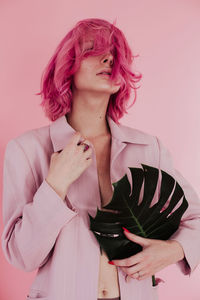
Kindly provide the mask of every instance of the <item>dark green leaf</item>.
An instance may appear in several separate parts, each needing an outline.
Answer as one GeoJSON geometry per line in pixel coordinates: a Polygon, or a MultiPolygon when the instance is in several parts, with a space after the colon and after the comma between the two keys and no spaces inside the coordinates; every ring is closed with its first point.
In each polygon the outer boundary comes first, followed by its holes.
{"type": "Polygon", "coordinates": [[[166,240],[178,229],[182,215],[188,207],[188,203],[185,197],[181,186],[176,182],[172,176],[162,170],[160,170],[162,176],[161,181],[161,186],[158,194],[159,198],[152,206],[152,200],[154,199],[155,193],[159,180],[159,169],[146,165],[142,164],[142,168],[133,168],[129,167],[132,179],[132,194],[130,184],[126,174],[118,181],[112,184],[114,188],[113,196],[109,204],[102,208],[110,211],[99,210],[97,206],[97,212],[95,218],[89,215],[90,221],[90,229],[94,234],[100,246],[107,254],[109,260],[126,258],[137,253],[142,250],[141,246],[127,239],[123,232],[122,226],[126,228],[131,232],[146,238],[166,240]],[[142,186],[144,185],[144,191],[142,196],[142,186]]]}

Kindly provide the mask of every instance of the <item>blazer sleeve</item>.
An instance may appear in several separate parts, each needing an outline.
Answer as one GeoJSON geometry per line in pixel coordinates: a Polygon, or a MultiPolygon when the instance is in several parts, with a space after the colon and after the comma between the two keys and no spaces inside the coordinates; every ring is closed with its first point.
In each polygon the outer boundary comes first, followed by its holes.
{"type": "Polygon", "coordinates": [[[189,205],[187,209],[183,215],[181,219],[180,225],[178,229],[169,239],[178,241],[181,245],[184,251],[185,256],[183,260],[178,261],[176,264],[185,275],[190,275],[193,270],[197,267],[200,262],[200,199],[194,189],[188,181],[181,175],[179,171],[174,168],[173,163],[172,157],[170,152],[163,144],[159,138],[157,138],[160,156],[160,168],[169,173],[179,184],[182,188],[189,205]]]}
{"type": "Polygon", "coordinates": [[[12,139],[7,144],[4,157],[3,174],[3,203],[2,208],[4,228],[1,238],[3,252],[8,262],[17,268],[27,271],[32,271],[43,265],[47,260],[54,245],[59,233],[63,226],[69,222],[73,217],[77,215],[77,211],[69,208],[66,204],[44,179],[39,187],[37,187],[29,161],[23,149],[16,139],[12,139]]]}

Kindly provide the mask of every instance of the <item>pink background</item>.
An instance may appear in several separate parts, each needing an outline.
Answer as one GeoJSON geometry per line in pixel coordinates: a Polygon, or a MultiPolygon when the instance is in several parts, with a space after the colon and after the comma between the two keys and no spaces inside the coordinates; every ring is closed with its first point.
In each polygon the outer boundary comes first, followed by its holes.
{"type": "MultiPolygon", "coordinates": [[[[46,125],[50,122],[44,115],[39,105],[40,97],[33,95],[39,91],[41,74],[58,43],[77,21],[89,17],[95,17],[104,18],[111,22],[117,17],[117,25],[124,33],[133,51],[134,55],[139,54],[135,61],[135,69],[142,72],[143,76],[135,105],[129,110],[129,114],[119,121],[122,123],[137,128],[159,137],[170,150],[176,167],[200,194],[200,157],[199,153],[200,141],[200,84],[199,80],[200,62],[200,1],[169,1],[149,0],[144,1],[126,0],[121,1],[111,0],[96,1],[92,0],[76,1],[56,0],[28,1],[0,0],[0,34],[1,38],[0,59],[1,109],[0,108],[1,132],[0,154],[1,182],[0,188],[2,189],[2,174],[3,156],[6,143],[12,138],[30,129],[46,125]]],[[[199,284],[200,266],[195,270],[191,277],[183,276],[175,265],[169,267],[157,274],[165,280],[165,284],[160,284],[159,289],[160,300],[178,299],[187,300],[199,300],[200,288],[199,284]]],[[[36,272],[26,273],[8,264],[0,248],[0,299],[7,300],[25,299],[36,272]]],[[[1,216],[0,229],[1,234],[3,225],[1,216]]]]}

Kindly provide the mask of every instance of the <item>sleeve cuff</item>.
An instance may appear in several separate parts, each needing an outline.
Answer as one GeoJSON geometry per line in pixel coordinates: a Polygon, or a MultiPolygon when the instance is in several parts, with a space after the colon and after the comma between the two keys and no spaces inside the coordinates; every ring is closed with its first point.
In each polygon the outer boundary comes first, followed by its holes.
{"type": "Polygon", "coordinates": [[[184,275],[191,275],[191,274],[199,264],[199,256],[197,251],[193,251],[193,249],[199,249],[200,245],[199,239],[196,235],[197,233],[193,230],[188,227],[188,228],[184,227],[185,231],[181,231],[181,225],[180,227],[170,238],[170,240],[175,240],[180,243],[183,249],[185,257],[181,260],[176,263],[176,264],[181,271],[184,275]],[[190,237],[188,240],[188,236],[190,237]],[[193,255],[190,254],[193,253],[193,255]]]}
{"type": "Polygon", "coordinates": [[[43,216],[44,217],[44,222],[48,221],[46,219],[45,221],[45,216],[47,216],[48,220],[51,219],[51,223],[55,225],[59,226],[63,225],[69,221],[75,216],[79,213],[78,212],[75,208],[70,208],[66,205],[66,201],[61,198],[47,182],[44,178],[42,183],[36,192],[34,196],[33,201],[34,205],[39,206],[38,210],[39,209],[43,216]]]}

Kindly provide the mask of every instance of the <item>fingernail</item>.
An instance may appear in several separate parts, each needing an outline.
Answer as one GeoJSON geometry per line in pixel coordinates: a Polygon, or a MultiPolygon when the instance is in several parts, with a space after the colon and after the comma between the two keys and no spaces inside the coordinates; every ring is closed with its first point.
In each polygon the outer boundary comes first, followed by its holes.
{"type": "Polygon", "coordinates": [[[108,263],[114,265],[113,261],[108,261],[108,263]]]}
{"type": "Polygon", "coordinates": [[[90,145],[85,144],[85,146],[84,151],[88,150],[89,146],[90,145]]]}
{"type": "Polygon", "coordinates": [[[129,232],[131,232],[129,230],[124,227],[122,227],[124,231],[129,232]]]}

